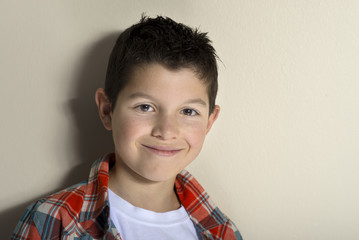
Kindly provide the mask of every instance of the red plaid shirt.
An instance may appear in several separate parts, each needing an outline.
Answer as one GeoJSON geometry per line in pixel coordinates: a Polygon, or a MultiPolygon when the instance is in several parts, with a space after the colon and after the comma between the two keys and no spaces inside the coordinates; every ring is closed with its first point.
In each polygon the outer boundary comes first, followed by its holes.
{"type": "MultiPolygon", "coordinates": [[[[29,239],[33,240],[42,239],[108,239],[122,239],[109,217],[108,190],[109,168],[115,161],[114,154],[109,154],[95,162],[92,167],[88,180],[45,198],[39,200],[30,206],[25,213],[16,227],[11,239],[29,239]]],[[[242,239],[241,235],[231,220],[226,217],[216,206],[205,191],[193,177],[185,170],[176,176],[175,187],[178,197],[194,223],[199,234],[204,239],[242,239]]]]}

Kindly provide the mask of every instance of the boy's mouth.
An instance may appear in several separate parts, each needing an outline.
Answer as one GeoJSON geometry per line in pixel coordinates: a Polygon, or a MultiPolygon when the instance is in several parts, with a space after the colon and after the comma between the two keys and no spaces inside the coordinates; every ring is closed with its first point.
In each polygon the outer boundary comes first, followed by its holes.
{"type": "Polygon", "coordinates": [[[183,150],[182,148],[176,148],[168,146],[150,146],[142,144],[145,148],[154,153],[161,156],[172,156],[183,150]]]}

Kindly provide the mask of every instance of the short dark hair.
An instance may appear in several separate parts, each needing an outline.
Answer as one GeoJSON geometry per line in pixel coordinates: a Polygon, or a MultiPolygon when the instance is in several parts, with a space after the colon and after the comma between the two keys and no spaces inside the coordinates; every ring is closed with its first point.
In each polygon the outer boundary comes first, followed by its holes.
{"type": "Polygon", "coordinates": [[[199,78],[206,84],[209,101],[209,109],[211,114],[214,109],[218,86],[217,56],[215,51],[207,34],[198,30],[176,22],[169,18],[160,16],[153,18],[142,16],[140,22],[128,28],[120,34],[113,49],[109,59],[105,83],[105,91],[112,105],[113,111],[118,95],[126,85],[130,78],[131,71],[135,67],[144,64],[157,63],[161,64],[165,67],[174,70],[182,68],[189,68],[193,69],[199,78]]]}

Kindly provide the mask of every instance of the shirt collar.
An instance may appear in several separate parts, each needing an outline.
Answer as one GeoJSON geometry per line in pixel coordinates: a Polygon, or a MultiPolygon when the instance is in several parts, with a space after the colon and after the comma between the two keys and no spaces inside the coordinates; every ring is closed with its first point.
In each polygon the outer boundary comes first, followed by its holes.
{"type": "Polygon", "coordinates": [[[184,170],[177,175],[175,183],[175,187],[178,197],[182,204],[189,214],[190,217],[195,224],[200,230],[201,232],[210,231],[220,226],[221,225],[225,225],[229,220],[218,208],[201,185],[198,182],[188,171],[184,170]]]}

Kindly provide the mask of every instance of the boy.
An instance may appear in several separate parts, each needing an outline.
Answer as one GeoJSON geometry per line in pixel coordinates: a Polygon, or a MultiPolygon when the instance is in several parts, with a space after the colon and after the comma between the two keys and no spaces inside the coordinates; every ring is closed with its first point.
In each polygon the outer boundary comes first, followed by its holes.
{"type": "Polygon", "coordinates": [[[215,103],[217,88],[217,75],[216,54],[206,34],[163,17],[151,18],[143,17],[140,22],[125,30],[119,37],[110,56],[104,89],[97,89],[95,97],[101,120],[105,128],[112,131],[116,151],[101,158],[93,164],[88,181],[81,183],[38,201],[29,207],[15,229],[12,239],[203,239],[242,239],[234,224],[216,207],[207,194],[194,178],[183,169],[196,158],[200,151],[206,135],[219,114],[219,108],[215,103]]]}

